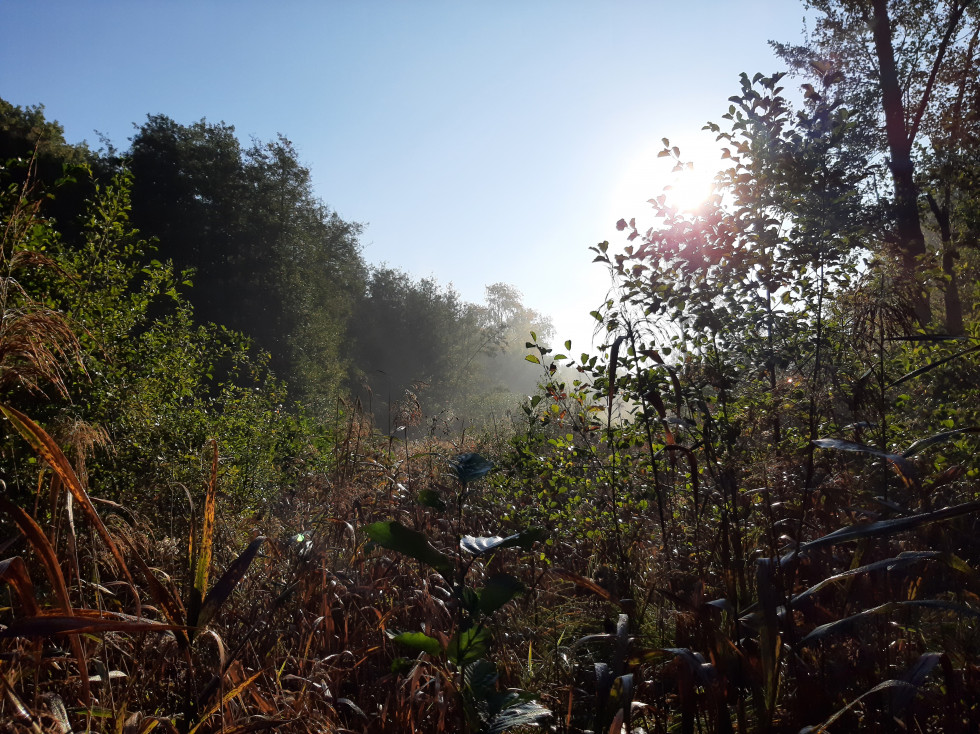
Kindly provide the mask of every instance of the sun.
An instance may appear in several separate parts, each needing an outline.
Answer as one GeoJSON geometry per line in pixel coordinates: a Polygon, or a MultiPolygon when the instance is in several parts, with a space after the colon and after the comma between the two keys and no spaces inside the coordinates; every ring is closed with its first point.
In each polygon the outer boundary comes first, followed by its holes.
{"type": "Polygon", "coordinates": [[[690,213],[699,210],[712,194],[713,175],[703,168],[699,168],[695,165],[689,164],[678,170],[672,172],[670,180],[662,189],[666,197],[666,203],[682,212],[690,213]]]}
{"type": "MultiPolygon", "coordinates": [[[[680,149],[682,163],[678,169],[678,158],[662,156],[664,146],[659,142],[650,141],[647,145],[632,153],[622,161],[614,185],[609,189],[608,210],[611,221],[636,217],[642,220],[650,213],[648,202],[663,195],[667,205],[673,207],[681,214],[695,213],[712,194],[712,184],[717,167],[710,162],[719,159],[720,153],[716,147],[703,142],[689,141],[680,149]]],[[[647,221],[643,226],[649,226],[655,223],[647,221]]]]}

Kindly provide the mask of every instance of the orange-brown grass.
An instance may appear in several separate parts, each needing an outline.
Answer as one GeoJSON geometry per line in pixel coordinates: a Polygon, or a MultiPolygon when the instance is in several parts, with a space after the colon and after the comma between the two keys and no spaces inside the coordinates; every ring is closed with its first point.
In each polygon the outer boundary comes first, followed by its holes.
{"type": "MultiPolygon", "coordinates": [[[[260,731],[458,732],[456,677],[444,659],[397,646],[385,632],[421,631],[446,645],[455,614],[452,591],[440,575],[401,555],[367,546],[362,527],[379,520],[396,520],[425,534],[436,548],[449,549],[456,542],[453,521],[416,501],[424,488],[453,501],[448,459],[465,446],[430,439],[403,446],[352,427],[344,444],[350,452],[330,474],[305,477],[256,514],[243,517],[218,496],[212,544],[211,588],[259,535],[268,539],[206,626],[192,634],[176,625],[194,584],[186,537],[172,535],[169,521],[95,501],[133,580],[84,515],[71,533],[63,510],[42,531],[51,549],[20,526],[28,540],[7,546],[4,577],[12,600],[0,619],[13,628],[35,618],[34,635],[6,635],[0,642],[3,695],[0,717],[9,731],[57,730],[64,718],[74,730],[212,732],[260,731]],[[113,626],[76,635],[56,634],[49,617],[66,606],[80,618],[102,615],[113,626]],[[61,593],[52,582],[52,554],[65,582],[61,593]],[[408,664],[393,670],[395,658],[408,658],[408,664]]],[[[551,523],[548,541],[527,552],[512,548],[473,563],[472,584],[501,569],[520,578],[527,590],[494,618],[490,653],[501,675],[499,686],[531,690],[552,710],[554,731],[577,732],[617,723],[600,715],[611,694],[599,673],[632,674],[632,725],[648,731],[793,731],[820,723],[886,679],[901,679],[927,651],[946,651],[909,701],[873,692],[843,715],[838,725],[887,731],[892,699],[925,730],[966,726],[980,716],[968,702],[980,644],[974,627],[947,612],[909,609],[856,622],[855,631],[800,643],[823,624],[899,599],[940,597],[969,605],[978,599],[975,578],[953,568],[842,579],[792,609],[792,625],[780,624],[779,659],[771,660],[774,626],[758,603],[761,591],[772,590],[778,603],[834,574],[910,551],[946,546],[950,553],[969,547],[970,519],[954,520],[938,538],[927,525],[903,534],[817,548],[798,566],[759,576],[756,561],[793,550],[800,532],[809,540],[863,520],[867,477],[850,464],[828,460],[818,469],[827,473],[804,519],[792,465],[787,462],[741,481],[759,491],[744,493],[736,529],[713,509],[724,501],[719,487],[703,479],[698,503],[692,498],[684,464],[664,465],[661,481],[673,491],[667,539],[660,537],[656,511],[640,512],[626,489],[620,513],[631,577],[620,578],[617,551],[607,539],[580,536],[586,517],[575,527],[551,523]],[[737,598],[739,621],[720,600],[737,598]]],[[[501,502],[511,503],[514,517],[534,518],[539,498],[520,489],[535,477],[512,476],[495,488],[480,482],[467,499],[461,532],[479,536],[516,532],[502,519],[501,502]]]]}

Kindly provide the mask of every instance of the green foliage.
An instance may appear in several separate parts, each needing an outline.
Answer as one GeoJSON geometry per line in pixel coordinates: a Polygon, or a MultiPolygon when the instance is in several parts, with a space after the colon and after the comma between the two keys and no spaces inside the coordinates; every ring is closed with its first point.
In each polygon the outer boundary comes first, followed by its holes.
{"type": "MultiPolygon", "coordinates": [[[[523,406],[527,424],[495,478],[497,498],[518,521],[546,523],[556,541],[555,574],[595,597],[604,615],[617,607],[635,619],[640,650],[624,657],[611,634],[584,636],[567,684],[590,692],[576,710],[569,696],[570,720],[599,732],[629,722],[629,702],[652,696],[672,712],[649,716],[647,725],[693,731],[699,716],[710,731],[775,731],[786,721],[833,721],[873,692],[918,687],[895,674],[895,662],[879,650],[904,645],[911,657],[975,649],[976,545],[971,538],[977,496],[975,442],[975,323],[966,324],[967,338],[914,333],[912,305],[881,242],[874,203],[862,197],[867,160],[855,145],[852,113],[811,88],[800,111],[792,111],[775,76],[744,76],[722,125],[707,125],[726,145],[713,196],[695,211],[679,211],[667,194],[651,199],[656,225],[643,233],[634,220],[618,223],[629,243],[619,250],[604,242],[592,249],[615,277],[616,292],[594,315],[606,336],[603,357],[570,358],[532,340],[527,360],[543,368],[543,389],[523,406]],[[847,668],[856,648],[869,658],[865,668],[847,668]],[[558,367],[572,367],[579,374],[567,380],[558,367]],[[796,693],[818,687],[819,699],[796,693]],[[634,683],[653,680],[644,694],[634,683]]],[[[665,141],[663,156],[684,169],[680,151],[665,141]]],[[[889,722],[894,709],[852,721],[889,722]]],[[[931,721],[950,721],[931,698],[931,721]]],[[[962,697],[954,705],[962,721],[971,716],[962,697]]]]}
{"type": "MultiPolygon", "coordinates": [[[[397,522],[377,522],[365,527],[364,531],[375,544],[403,554],[428,566],[441,575],[451,590],[455,601],[454,628],[445,646],[435,638],[420,632],[388,633],[393,641],[436,657],[442,657],[455,668],[462,715],[460,731],[503,732],[515,727],[539,722],[550,715],[548,710],[522,693],[496,691],[497,669],[487,658],[491,642],[491,631],[487,624],[487,619],[523,591],[524,587],[518,579],[508,574],[494,574],[480,590],[467,586],[467,579],[477,558],[492,551],[517,546],[527,549],[543,536],[539,530],[529,530],[506,537],[461,537],[460,533],[468,484],[485,477],[494,466],[478,453],[468,453],[456,457],[450,465],[459,486],[456,498],[457,520],[455,551],[451,555],[435,549],[424,533],[407,528],[397,522]],[[467,562],[461,552],[474,556],[467,562]]],[[[393,669],[403,668],[396,659],[393,669]]]]}
{"type": "MultiPolygon", "coordinates": [[[[170,495],[180,486],[202,486],[200,453],[207,440],[220,435],[227,462],[221,473],[222,488],[247,508],[273,496],[292,471],[283,458],[310,455],[300,420],[284,408],[289,403],[283,386],[271,376],[262,357],[254,355],[247,340],[223,327],[196,324],[193,311],[182,294],[190,282],[187,272],[176,276],[172,264],[149,259],[150,247],[129,222],[131,177],[124,170],[104,182],[92,181],[93,197],[79,214],[80,226],[64,228],[30,208],[36,193],[12,191],[3,202],[4,222],[25,221],[24,226],[4,228],[14,239],[10,252],[41,251],[49,267],[33,268],[19,278],[26,292],[41,293],[46,313],[63,314],[79,350],[79,362],[62,368],[61,378],[69,401],[40,403],[33,396],[17,394],[15,400],[73,444],[80,476],[95,483],[100,495],[141,504],[170,495]]],[[[32,480],[14,474],[10,482],[26,491],[32,480]]],[[[49,189],[45,201],[57,200],[60,188],[49,189]]],[[[63,351],[50,336],[44,339],[63,351]]]]}
{"type": "Polygon", "coordinates": [[[201,121],[186,127],[160,115],[151,117],[138,129],[127,157],[134,175],[133,219],[145,236],[158,238],[161,254],[181,269],[194,269],[196,286],[188,295],[200,320],[219,323],[248,335],[272,355],[272,367],[291,387],[295,396],[323,411],[337,395],[349,372],[348,326],[355,301],[359,298],[365,272],[357,240],[361,225],[345,222],[313,194],[310,172],[298,162],[296,150],[286,138],[242,149],[232,126],[201,121]]]}

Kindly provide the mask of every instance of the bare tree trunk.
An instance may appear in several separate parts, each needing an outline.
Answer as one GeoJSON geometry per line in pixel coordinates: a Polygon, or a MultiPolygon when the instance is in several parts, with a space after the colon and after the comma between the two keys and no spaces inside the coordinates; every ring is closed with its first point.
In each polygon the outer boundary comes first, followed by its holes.
{"type": "Polygon", "coordinates": [[[890,166],[895,192],[894,211],[899,254],[904,272],[912,291],[915,313],[920,325],[925,326],[932,320],[928,292],[918,276],[926,250],[918,212],[917,190],[914,179],[914,166],[911,156],[912,143],[906,127],[906,116],[892,43],[891,21],[888,15],[887,0],[872,0],[872,12],[869,18],[879,70],[885,121],[885,129],[890,158],[890,166]]]}
{"type": "Polygon", "coordinates": [[[944,205],[940,207],[931,193],[927,193],[928,202],[939,226],[942,245],[942,267],[946,280],[944,291],[945,321],[946,330],[947,334],[959,336],[964,333],[963,313],[955,267],[955,259],[959,256],[953,242],[949,207],[950,201],[950,194],[948,186],[944,198],[944,205]]]}
{"type": "MultiPolygon", "coordinates": [[[[943,206],[941,208],[932,196],[928,194],[928,202],[939,226],[942,244],[942,268],[946,279],[944,295],[947,333],[954,335],[964,334],[963,311],[955,269],[955,259],[959,256],[953,239],[950,212],[951,187],[949,179],[945,183],[943,206]]],[[[980,24],[974,30],[969,43],[952,116],[953,127],[949,137],[949,154],[953,155],[961,143],[962,131],[962,108],[976,47],[980,36],[980,24]]],[[[951,171],[948,176],[953,176],[951,171]]]]}

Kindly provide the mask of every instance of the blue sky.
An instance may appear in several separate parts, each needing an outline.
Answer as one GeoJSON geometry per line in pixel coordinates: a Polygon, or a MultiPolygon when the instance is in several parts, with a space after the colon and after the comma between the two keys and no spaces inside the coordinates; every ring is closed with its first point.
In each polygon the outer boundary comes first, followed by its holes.
{"type": "Polygon", "coordinates": [[[47,116],[63,124],[68,141],[99,145],[96,129],[122,148],[146,114],[163,113],[184,124],[203,118],[233,124],[244,141],[288,136],[312,171],[318,196],[344,217],[367,224],[362,242],[365,259],[454,285],[468,301],[482,301],[484,286],[502,280],[522,290],[527,305],[551,316],[561,341],[572,337],[575,354],[588,346],[593,322],[587,314],[603,300],[608,280],[587,249],[601,240],[622,241],[614,222],[641,214],[668,179],[668,167],[655,157],[663,137],[671,138],[703,170],[714,163],[710,136],[699,131],[706,120],[720,120],[742,71],[770,73],[781,68],[766,41],[800,39],[804,8],[794,0],[639,2],[555,0],[437,1],[160,1],[124,0],[52,1],[0,0],[0,96],[17,105],[45,104],[47,116]]]}

